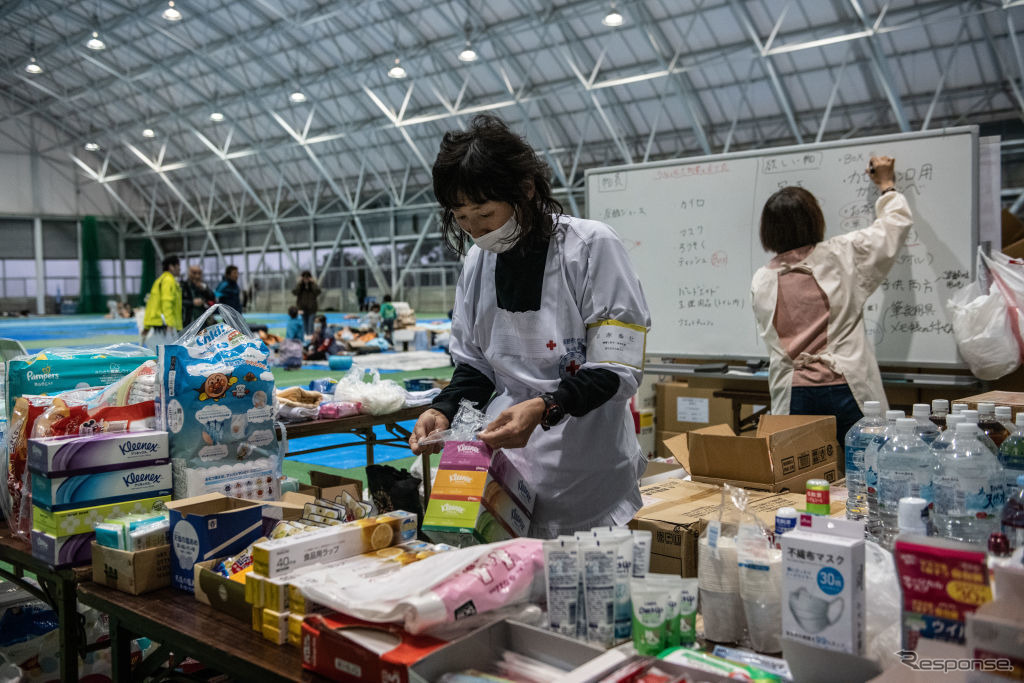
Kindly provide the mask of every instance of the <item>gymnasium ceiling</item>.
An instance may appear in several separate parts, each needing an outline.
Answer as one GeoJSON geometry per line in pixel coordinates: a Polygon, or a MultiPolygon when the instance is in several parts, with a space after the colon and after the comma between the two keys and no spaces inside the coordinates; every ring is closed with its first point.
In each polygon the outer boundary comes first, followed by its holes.
{"type": "Polygon", "coordinates": [[[133,229],[153,234],[184,229],[216,230],[304,215],[360,215],[383,207],[424,208],[433,200],[429,169],[444,131],[466,125],[472,114],[489,111],[508,120],[547,156],[570,209],[582,196],[583,171],[589,167],[975,123],[1020,127],[1024,106],[1024,0],[958,2],[893,0],[376,0],[174,0],[180,20],[167,20],[168,0],[3,0],[0,5],[0,115],[10,138],[27,142],[33,122],[45,122],[52,138],[36,142],[39,152],[72,160],[85,182],[100,182],[133,221],[133,229]],[[623,19],[617,28],[602,23],[612,7],[623,19]],[[461,62],[458,55],[470,46],[477,60],[461,62]],[[396,63],[405,70],[405,78],[388,77],[396,63]],[[102,51],[86,47],[91,37],[103,42],[102,51]]]}

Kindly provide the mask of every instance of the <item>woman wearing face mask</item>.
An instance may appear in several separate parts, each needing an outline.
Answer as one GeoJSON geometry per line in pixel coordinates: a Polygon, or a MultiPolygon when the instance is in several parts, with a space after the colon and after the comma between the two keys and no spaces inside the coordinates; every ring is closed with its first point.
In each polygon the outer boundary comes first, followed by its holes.
{"type": "Polygon", "coordinates": [[[455,295],[450,352],[456,365],[452,381],[419,418],[410,441],[414,453],[439,451],[439,444],[419,445],[420,438],[448,427],[463,397],[485,407],[491,421],[479,437],[493,448],[502,448],[537,493],[531,536],[550,537],[599,525],[625,525],[641,505],[637,481],[646,464],[636,439],[627,403],[640,382],[645,339],[651,321],[642,288],[620,240],[608,225],[565,215],[552,196],[547,168],[527,142],[492,115],[475,116],[468,130],[446,133],[433,168],[434,191],[442,208],[442,232],[450,249],[466,257],[455,295]]]}

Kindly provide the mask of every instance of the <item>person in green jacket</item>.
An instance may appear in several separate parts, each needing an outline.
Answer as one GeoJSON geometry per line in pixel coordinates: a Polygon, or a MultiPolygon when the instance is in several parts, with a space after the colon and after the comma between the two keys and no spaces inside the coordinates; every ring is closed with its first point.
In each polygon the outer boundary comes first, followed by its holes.
{"type": "Polygon", "coordinates": [[[381,323],[385,337],[389,343],[393,344],[393,333],[397,316],[396,308],[393,304],[391,295],[385,295],[380,310],[381,323]]]}
{"type": "Polygon", "coordinates": [[[172,343],[177,339],[182,328],[182,292],[177,280],[181,271],[180,260],[176,255],[165,256],[162,262],[163,271],[153,284],[146,303],[144,319],[143,342],[146,347],[155,350],[158,345],[172,343]]]}

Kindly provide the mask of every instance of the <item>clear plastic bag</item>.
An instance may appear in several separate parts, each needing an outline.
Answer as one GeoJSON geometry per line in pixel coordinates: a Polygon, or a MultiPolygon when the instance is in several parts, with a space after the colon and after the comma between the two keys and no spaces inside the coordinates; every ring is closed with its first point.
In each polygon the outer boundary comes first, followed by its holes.
{"type": "Polygon", "coordinates": [[[734,502],[731,493],[735,488],[725,484],[721,491],[721,500],[717,514],[705,527],[698,542],[698,581],[705,638],[713,642],[738,643],[744,641],[747,625],[740,593],[740,582],[736,540],[742,518],[741,511],[734,502]]]}
{"type": "Polygon", "coordinates": [[[361,402],[363,412],[372,415],[382,415],[392,413],[402,409],[405,405],[405,390],[395,382],[390,380],[381,380],[378,370],[364,370],[360,368],[352,368],[336,385],[333,399],[338,402],[361,402]]]}
{"type": "Polygon", "coordinates": [[[448,429],[435,432],[418,441],[419,446],[434,443],[443,443],[447,441],[471,441],[478,440],[477,434],[485,428],[489,421],[485,412],[476,409],[473,402],[462,398],[457,412],[448,429]]]}

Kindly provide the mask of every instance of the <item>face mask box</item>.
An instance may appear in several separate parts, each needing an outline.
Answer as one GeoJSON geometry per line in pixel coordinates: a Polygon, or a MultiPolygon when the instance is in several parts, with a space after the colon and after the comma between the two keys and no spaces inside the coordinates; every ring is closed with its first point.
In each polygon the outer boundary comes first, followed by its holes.
{"type": "Polygon", "coordinates": [[[196,497],[173,501],[167,504],[170,517],[172,585],[176,588],[192,593],[194,589],[194,566],[196,562],[233,555],[245,548],[260,536],[262,528],[262,504],[225,496],[217,492],[196,497]]]}
{"type": "Polygon", "coordinates": [[[800,514],[797,529],[781,536],[783,564],[783,639],[817,648],[861,656],[864,650],[865,606],[864,585],[864,538],[863,523],[805,514],[800,514]]]}

